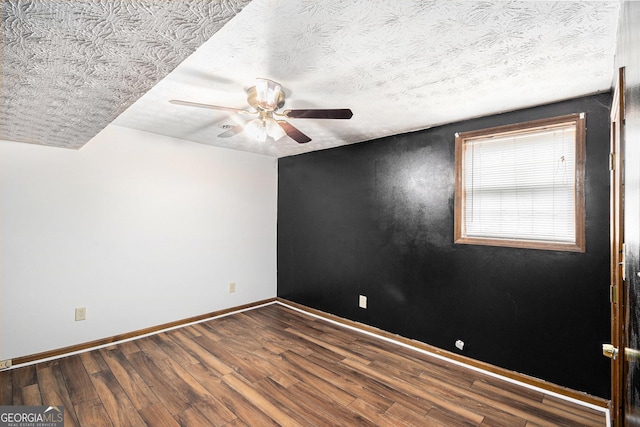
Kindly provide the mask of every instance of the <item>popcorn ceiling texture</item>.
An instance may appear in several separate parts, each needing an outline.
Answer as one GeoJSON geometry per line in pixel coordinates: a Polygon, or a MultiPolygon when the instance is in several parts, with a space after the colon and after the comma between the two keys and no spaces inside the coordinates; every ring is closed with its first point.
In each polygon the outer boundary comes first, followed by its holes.
{"type": "Polygon", "coordinates": [[[619,1],[577,1],[322,0],[184,1],[74,1],[68,0],[31,2],[3,1],[3,72],[1,138],[77,149],[109,123],[207,144],[281,157],[348,144],[457,121],[610,90],[619,1]],[[247,108],[245,91],[258,76],[281,82],[287,95],[285,108],[351,108],[355,116],[350,120],[324,120],[292,119],[288,121],[313,139],[308,144],[297,144],[288,138],[259,144],[243,132],[231,138],[218,138],[225,125],[235,125],[243,118],[225,112],[168,104],[169,98],[241,108],[247,108]]]}
{"type": "Polygon", "coordinates": [[[168,73],[241,10],[249,0],[56,0],[2,0],[2,84],[0,96],[0,139],[69,148],[80,148],[168,73]]]}

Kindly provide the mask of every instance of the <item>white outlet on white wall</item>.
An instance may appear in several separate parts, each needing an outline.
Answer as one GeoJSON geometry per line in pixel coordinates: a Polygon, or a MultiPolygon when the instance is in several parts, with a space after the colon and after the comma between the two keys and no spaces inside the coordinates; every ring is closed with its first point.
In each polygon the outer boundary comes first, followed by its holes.
{"type": "Polygon", "coordinates": [[[231,282],[230,284],[229,282],[229,293],[235,293],[236,289],[236,284],[235,282],[231,282]]]}
{"type": "Polygon", "coordinates": [[[359,307],[365,309],[367,308],[367,297],[363,295],[359,295],[359,307]]]}
{"type": "Polygon", "coordinates": [[[79,307],[75,309],[75,321],[81,321],[86,320],[86,307],[79,307]]]}

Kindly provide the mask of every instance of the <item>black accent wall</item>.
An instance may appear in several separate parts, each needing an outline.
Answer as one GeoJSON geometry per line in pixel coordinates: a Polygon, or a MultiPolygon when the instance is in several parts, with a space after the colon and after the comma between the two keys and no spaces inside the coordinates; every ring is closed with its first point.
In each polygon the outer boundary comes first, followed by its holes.
{"type": "Polygon", "coordinates": [[[609,341],[609,179],[608,162],[610,94],[606,93],[544,106],[477,119],[343,147],[279,159],[278,234],[278,296],[317,309],[471,357],[475,359],[604,398],[610,397],[610,364],[601,354],[601,344],[609,341]],[[576,253],[453,244],[454,133],[567,114],[585,111],[587,126],[586,179],[586,253],[576,253]],[[358,295],[367,295],[368,309],[358,308],[358,295]],[[453,343],[459,339],[466,343],[462,352],[453,343]]]}

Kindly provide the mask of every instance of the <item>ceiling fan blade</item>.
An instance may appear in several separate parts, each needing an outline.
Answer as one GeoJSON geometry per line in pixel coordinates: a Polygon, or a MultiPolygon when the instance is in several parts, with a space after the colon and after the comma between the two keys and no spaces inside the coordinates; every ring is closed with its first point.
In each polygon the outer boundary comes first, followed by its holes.
{"type": "Polygon", "coordinates": [[[291,118],[300,118],[323,119],[349,119],[354,115],[350,109],[293,109],[291,110],[285,110],[281,113],[286,117],[291,118]]]}
{"type": "Polygon", "coordinates": [[[290,138],[294,139],[297,143],[306,143],[312,140],[310,138],[292,125],[287,122],[282,120],[278,120],[277,122],[290,138]]]}
{"type": "Polygon", "coordinates": [[[241,132],[242,132],[244,128],[244,124],[240,124],[229,128],[229,129],[224,132],[218,135],[218,137],[226,138],[229,137],[236,135],[241,132]]]}
{"type": "Polygon", "coordinates": [[[255,114],[252,112],[247,110],[236,108],[220,106],[208,104],[197,103],[188,101],[176,100],[169,100],[169,102],[173,104],[187,106],[217,110],[232,112],[244,114],[255,114]]]}

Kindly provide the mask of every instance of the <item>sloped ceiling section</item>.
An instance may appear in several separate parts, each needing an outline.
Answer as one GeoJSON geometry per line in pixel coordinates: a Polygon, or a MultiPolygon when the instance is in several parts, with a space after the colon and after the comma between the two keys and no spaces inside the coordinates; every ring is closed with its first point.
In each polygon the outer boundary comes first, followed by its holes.
{"type": "Polygon", "coordinates": [[[81,147],[191,54],[243,8],[249,0],[24,0],[2,0],[2,77],[0,97],[0,139],[77,149],[81,147]]]}

